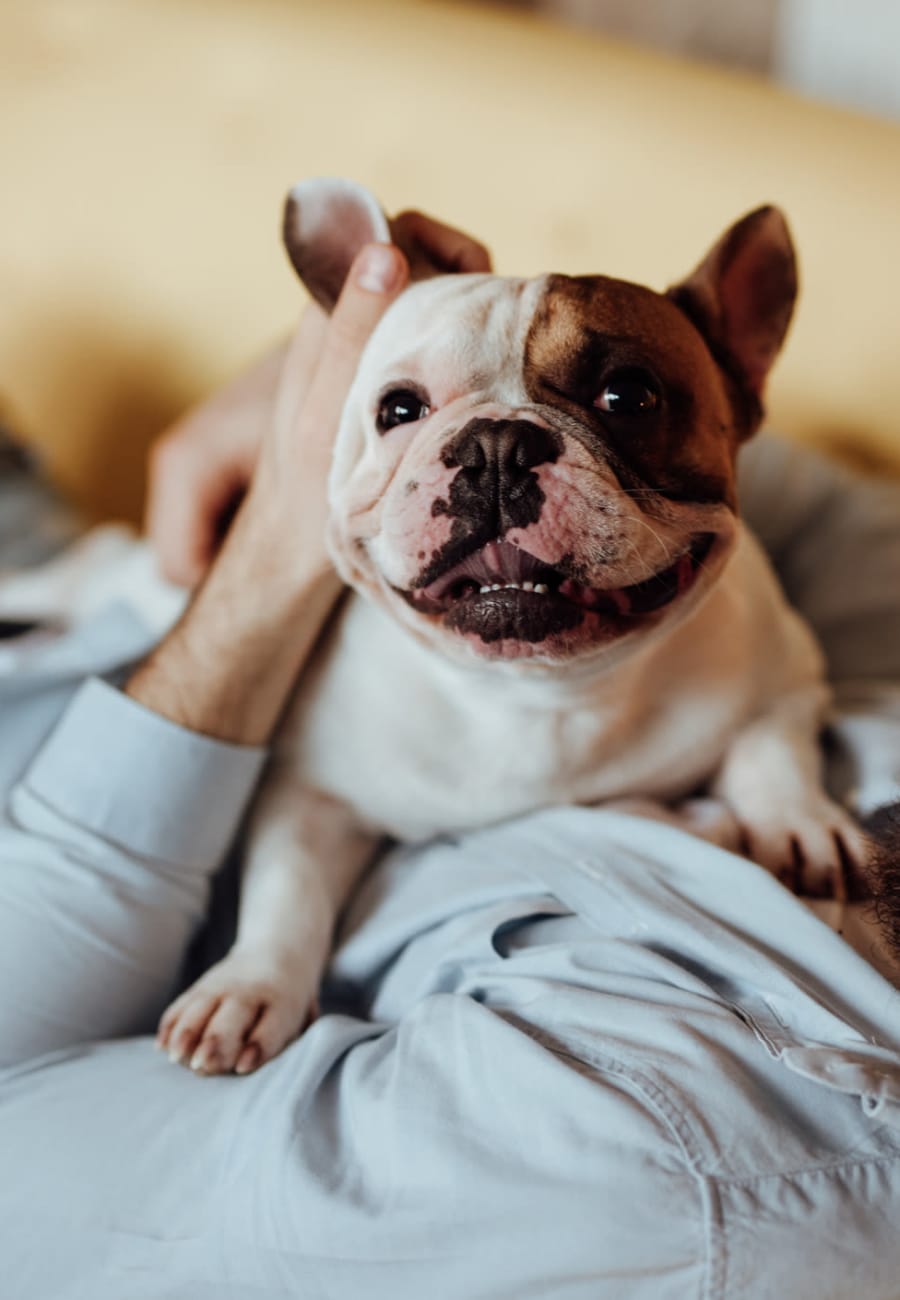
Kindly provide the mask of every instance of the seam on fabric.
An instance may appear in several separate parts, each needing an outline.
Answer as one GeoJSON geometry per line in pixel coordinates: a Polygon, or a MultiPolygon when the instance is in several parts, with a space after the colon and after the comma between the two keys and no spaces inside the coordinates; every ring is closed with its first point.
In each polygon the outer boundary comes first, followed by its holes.
{"type": "Polygon", "coordinates": [[[796,1168],[743,1177],[724,1175],[709,1175],[711,1181],[721,1188],[750,1188],[772,1182],[811,1177],[817,1175],[831,1176],[835,1174],[870,1168],[883,1167],[887,1169],[900,1162],[900,1149],[895,1148],[888,1154],[876,1155],[846,1160],[835,1160],[802,1166],[796,1168]]]}
{"type": "Polygon", "coordinates": [[[714,1179],[697,1174],[698,1180],[701,1187],[705,1210],[704,1224],[706,1236],[708,1268],[704,1288],[704,1300],[725,1300],[728,1265],[728,1238],[719,1188],[714,1179]]]}
{"type": "Polygon", "coordinates": [[[874,1168],[884,1168],[886,1172],[900,1160],[900,1149],[889,1157],[874,1157],[809,1166],[788,1172],[784,1171],[744,1178],[721,1176],[712,1176],[708,1179],[710,1195],[715,1197],[717,1230],[720,1241],[716,1254],[717,1269],[716,1290],[710,1292],[707,1300],[727,1300],[728,1290],[728,1247],[730,1231],[722,1205],[721,1191],[730,1188],[751,1190],[757,1186],[775,1182],[782,1184],[811,1178],[815,1175],[831,1178],[838,1174],[874,1168]]]}
{"type": "Polygon", "coordinates": [[[578,1055],[556,1043],[545,1033],[537,1031],[531,1034],[550,1052],[581,1065],[589,1064],[599,1072],[631,1084],[642,1100],[669,1132],[697,1189],[700,1207],[701,1233],[704,1244],[704,1258],[699,1296],[704,1300],[718,1300],[723,1294],[726,1243],[718,1187],[699,1168],[702,1157],[693,1137],[689,1118],[674,1106],[664,1091],[642,1072],[605,1057],[588,1048],[578,1055]]]}

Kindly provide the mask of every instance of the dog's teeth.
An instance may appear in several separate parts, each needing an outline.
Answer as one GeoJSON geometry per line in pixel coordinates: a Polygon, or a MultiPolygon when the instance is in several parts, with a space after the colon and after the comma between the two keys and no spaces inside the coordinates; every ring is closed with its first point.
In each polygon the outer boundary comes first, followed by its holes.
{"type": "Polygon", "coordinates": [[[529,581],[522,582],[522,590],[529,592],[531,592],[534,590],[534,586],[533,582],[529,581]]]}
{"type": "Polygon", "coordinates": [[[534,585],[533,589],[535,594],[547,594],[549,589],[547,584],[539,583],[534,585]]]}
{"type": "Polygon", "coordinates": [[[493,584],[490,589],[492,591],[497,591],[501,590],[501,585],[499,584],[493,584]]]}
{"type": "Polygon", "coordinates": [[[482,594],[490,592],[492,589],[489,585],[485,585],[480,587],[480,593],[482,594]]]}
{"type": "Polygon", "coordinates": [[[509,590],[510,589],[519,590],[521,589],[519,584],[515,582],[509,582],[505,584],[505,589],[509,590]]]}

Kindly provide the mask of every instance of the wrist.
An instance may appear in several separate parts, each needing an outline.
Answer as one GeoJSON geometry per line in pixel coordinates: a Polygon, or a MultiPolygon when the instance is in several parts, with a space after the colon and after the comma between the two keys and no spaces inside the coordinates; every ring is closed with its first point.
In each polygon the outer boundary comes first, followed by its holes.
{"type": "Polygon", "coordinates": [[[217,559],[198,595],[198,599],[214,600],[240,609],[240,623],[265,626],[291,623],[304,612],[310,596],[322,588],[339,586],[324,540],[325,512],[298,511],[295,503],[288,504],[252,488],[228,534],[217,559]]]}
{"type": "Polygon", "coordinates": [[[131,697],[188,729],[237,744],[260,745],[268,741],[306,658],[341,590],[341,582],[330,563],[321,540],[308,537],[305,528],[279,528],[277,516],[245,515],[242,509],[211,571],[178,625],[133,676],[126,688],[131,697]]]}

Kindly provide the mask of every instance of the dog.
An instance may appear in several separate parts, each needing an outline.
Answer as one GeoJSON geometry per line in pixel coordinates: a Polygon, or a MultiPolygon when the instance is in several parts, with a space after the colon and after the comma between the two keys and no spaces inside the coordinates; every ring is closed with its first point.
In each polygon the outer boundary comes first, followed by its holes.
{"type": "MultiPolygon", "coordinates": [[[[338,912],[383,835],[411,842],[508,818],[548,805],[644,799],[671,806],[707,789],[731,808],[755,860],[776,873],[800,865],[803,889],[823,895],[839,891],[842,868],[866,853],[860,830],[822,790],[819,738],[830,705],[822,658],[809,628],[787,604],[769,565],[736,513],[735,458],[761,421],[763,384],[789,327],[797,289],[795,254],[783,215],[767,206],[732,225],[691,275],[666,293],[602,276],[509,279],[489,274],[442,275],[426,265],[387,313],[365,349],[337,434],[330,484],[329,550],[351,594],[307,670],[280,730],[248,834],[238,937],[234,951],[177,1001],[165,1023],[170,1041],[179,1022],[192,1026],[190,1062],[203,1073],[254,1068],[296,1035],[311,1012],[338,912]],[[204,1035],[196,1017],[211,1000],[233,999],[229,1032],[204,1035]],[[266,1006],[264,1034],[251,1029],[266,1006]]],[[[285,213],[285,243],[299,277],[326,311],[333,307],[355,253],[367,241],[391,239],[389,225],[373,196],[348,182],[314,180],[292,190],[285,213]]]]}
{"type": "MultiPolygon", "coordinates": [[[[280,729],[248,829],[237,941],[232,951],[174,1002],[161,1020],[162,1041],[190,1043],[172,1053],[201,1073],[248,1072],[272,1058],[301,1031],[313,1010],[336,919],[383,837],[415,842],[565,803],[625,806],[690,823],[694,796],[708,792],[728,808],[748,854],[772,872],[793,874],[807,894],[839,895],[846,867],[862,867],[868,847],[860,828],[821,786],[820,735],[831,705],[822,656],[807,625],[787,604],[769,564],[737,513],[736,453],[762,422],[765,379],[788,331],[797,291],[796,258],[784,216],[765,206],[735,222],[688,277],[664,293],[606,276],[447,274],[419,257],[411,284],[388,310],[365,348],[337,433],[330,482],[329,551],[350,591],[304,674],[280,729]]],[[[284,238],[293,266],[317,302],[332,309],[358,248],[392,235],[375,197],[350,181],[315,180],[294,187],[285,206],[284,238]]]]}

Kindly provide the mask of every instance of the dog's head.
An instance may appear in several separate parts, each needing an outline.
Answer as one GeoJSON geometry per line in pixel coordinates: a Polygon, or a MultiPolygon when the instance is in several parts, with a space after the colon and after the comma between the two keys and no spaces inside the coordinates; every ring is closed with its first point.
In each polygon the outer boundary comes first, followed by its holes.
{"type": "MultiPolygon", "coordinates": [[[[360,593],[382,605],[423,640],[457,656],[547,663],[623,651],[693,609],[721,572],[735,539],[735,460],[739,445],[759,426],[764,380],[786,334],[796,293],[796,269],[790,234],[777,208],[759,208],[730,228],[691,275],[664,294],[607,276],[550,275],[527,281],[482,274],[453,275],[419,264],[418,278],[387,311],[365,349],[337,436],[330,489],[332,553],[344,579],[360,593]]],[[[367,241],[390,239],[389,224],[371,195],[347,182],[313,181],[297,186],[288,199],[284,232],[292,263],[325,308],[333,306],[356,251],[367,241]]]]}

